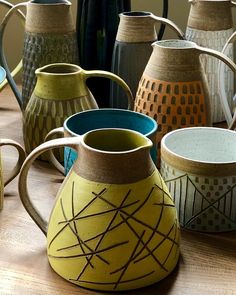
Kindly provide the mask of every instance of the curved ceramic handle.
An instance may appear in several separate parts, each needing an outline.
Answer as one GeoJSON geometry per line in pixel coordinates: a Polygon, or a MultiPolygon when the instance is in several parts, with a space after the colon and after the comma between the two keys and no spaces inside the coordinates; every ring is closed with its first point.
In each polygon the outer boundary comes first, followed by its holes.
{"type": "Polygon", "coordinates": [[[232,7],[236,6],[236,2],[232,1],[231,2],[232,7]]]}
{"type": "MultiPolygon", "coordinates": [[[[221,61],[224,62],[236,75],[236,65],[231,59],[221,52],[208,48],[203,47],[196,45],[196,49],[198,50],[200,54],[207,54],[217,58],[221,61]]],[[[225,83],[224,79],[220,78],[218,80],[218,85],[220,96],[224,93],[225,87],[225,83]]],[[[224,102],[223,107],[225,104],[224,102]]],[[[224,106],[223,109],[224,111],[224,106]]],[[[221,65],[221,62],[220,63],[221,65]]]]}
{"type": "Polygon", "coordinates": [[[228,57],[224,54],[216,50],[208,48],[203,47],[196,45],[196,49],[198,50],[200,54],[207,54],[217,58],[226,64],[232,71],[236,72],[236,64],[228,57]]]}
{"type": "MultiPolygon", "coordinates": [[[[12,73],[10,72],[6,59],[4,52],[3,42],[3,38],[6,26],[9,20],[11,15],[17,10],[24,21],[25,21],[25,17],[23,13],[19,10],[18,11],[19,7],[26,6],[28,2],[23,2],[25,3],[20,3],[14,6],[8,11],[3,20],[0,26],[0,56],[1,62],[6,71],[6,73],[7,79],[15,95],[19,105],[22,110],[22,98],[19,90],[18,89],[13,77],[15,76],[15,74],[19,72],[19,71],[22,67],[22,61],[19,63],[12,73]]],[[[6,82],[3,83],[5,84],[1,84],[0,91],[6,84],[6,82]]]]}
{"type": "MultiPolygon", "coordinates": [[[[65,174],[65,170],[63,165],[57,160],[52,150],[50,150],[49,153],[49,162],[52,163],[57,170],[64,175],[65,174]]],[[[46,136],[44,140],[45,142],[51,140],[54,136],[63,138],[64,136],[64,129],[63,127],[59,127],[50,131],[46,136]]]]}
{"type": "Polygon", "coordinates": [[[124,89],[125,92],[128,100],[128,108],[129,110],[133,110],[134,104],[134,98],[130,89],[126,82],[123,79],[116,75],[112,73],[107,71],[97,70],[88,70],[90,71],[83,70],[86,79],[90,77],[101,77],[110,79],[115,82],[124,89]]]}
{"type": "MultiPolygon", "coordinates": [[[[16,67],[11,73],[12,78],[13,77],[21,70],[22,66],[22,61],[20,61],[18,65],[16,67]]],[[[5,8],[10,8],[14,7],[14,5],[4,0],[1,0],[0,5],[7,7],[5,8]]],[[[0,91],[6,86],[8,82],[6,78],[0,85],[0,91]]],[[[18,11],[21,17],[21,18],[25,20],[25,16],[20,10],[18,11]]]]}
{"type": "MultiPolygon", "coordinates": [[[[232,115],[230,107],[228,103],[228,99],[226,95],[225,86],[224,80],[225,81],[223,64],[221,63],[219,63],[218,72],[218,81],[220,93],[220,97],[223,109],[229,129],[235,129],[236,119],[232,117],[232,115]]],[[[224,54],[229,44],[235,41],[236,39],[236,32],[234,32],[229,38],[225,44],[222,50],[223,55],[224,54]]]]}
{"type": "MultiPolygon", "coordinates": [[[[11,172],[10,175],[7,176],[3,184],[3,186],[5,186],[9,183],[17,176],[20,171],[20,169],[25,159],[25,154],[24,150],[21,145],[14,141],[15,140],[7,139],[0,139],[0,147],[3,146],[12,146],[17,149],[18,153],[18,160],[15,166],[11,172]]],[[[0,193],[0,211],[3,207],[3,194],[0,193]]],[[[3,187],[1,187],[2,192],[3,191],[3,187]]],[[[2,186],[1,182],[0,185],[2,186]]]]}
{"type": "Polygon", "coordinates": [[[156,16],[153,14],[151,14],[150,17],[155,20],[169,26],[178,36],[181,39],[185,39],[183,31],[172,21],[168,19],[156,16]]]}
{"type": "Polygon", "coordinates": [[[31,200],[28,192],[27,179],[29,170],[32,164],[36,159],[40,155],[45,152],[51,149],[63,147],[67,146],[72,148],[76,148],[80,142],[80,137],[73,137],[69,138],[65,138],[55,139],[44,143],[35,148],[29,155],[26,159],[22,166],[19,176],[18,186],[19,192],[20,197],[23,205],[28,213],[34,221],[39,227],[46,236],[47,230],[47,222],[38,211],[34,206],[31,200]]]}
{"type": "Polygon", "coordinates": [[[18,160],[14,168],[11,172],[10,174],[4,182],[4,186],[11,182],[18,174],[20,171],[22,165],[25,159],[25,153],[23,147],[15,141],[10,139],[0,139],[0,146],[6,146],[4,145],[11,146],[12,146],[17,149],[18,153],[18,160]]]}

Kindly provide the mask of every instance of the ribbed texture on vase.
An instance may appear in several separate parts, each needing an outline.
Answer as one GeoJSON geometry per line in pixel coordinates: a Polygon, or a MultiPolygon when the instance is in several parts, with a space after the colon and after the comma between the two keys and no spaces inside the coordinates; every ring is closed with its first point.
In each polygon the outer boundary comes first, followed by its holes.
{"type": "MultiPolygon", "coordinates": [[[[65,100],[60,101],[51,99],[52,100],[47,100],[37,97],[33,94],[30,100],[24,113],[23,122],[23,134],[26,152],[29,153],[37,146],[44,142],[44,139],[48,132],[55,128],[63,126],[65,119],[71,115],[86,109],[85,107],[86,103],[83,103],[88,99],[85,97],[77,98],[65,101],[65,100]]],[[[49,158],[43,155],[40,159],[46,160],[49,158]]],[[[60,161],[64,160],[63,159],[63,151],[60,156],[60,161]]]]}
{"type": "MultiPolygon", "coordinates": [[[[213,123],[221,122],[225,120],[225,116],[222,109],[218,87],[218,68],[219,60],[206,54],[200,56],[203,67],[205,71],[208,83],[211,107],[211,114],[213,123]]],[[[233,32],[232,28],[227,30],[215,31],[206,31],[194,29],[187,27],[186,32],[186,38],[202,46],[220,51],[222,50],[226,42],[229,38],[233,32]]],[[[225,80],[225,88],[226,94],[230,108],[233,109],[233,100],[232,100],[234,93],[234,75],[229,66],[223,65],[225,80]]],[[[226,55],[232,59],[233,59],[233,46],[234,45],[230,44],[227,49],[226,55]]]]}
{"type": "MultiPolygon", "coordinates": [[[[135,97],[137,91],[138,85],[146,65],[151,54],[152,50],[151,42],[135,43],[129,43],[116,41],[114,47],[112,61],[112,72],[123,78],[126,83],[128,84],[134,97],[135,97]]],[[[127,109],[128,106],[127,97],[122,89],[115,83],[111,81],[110,102],[110,106],[116,108],[120,108],[127,109]]]]}
{"type": "Polygon", "coordinates": [[[51,63],[63,62],[77,64],[78,62],[78,51],[76,37],[75,33],[70,33],[66,34],[62,33],[54,34],[49,34],[45,33],[43,34],[31,33],[25,32],[25,38],[23,52],[23,65],[22,86],[22,90],[23,108],[25,108],[35,86],[36,82],[35,70],[38,68],[51,63]]]}

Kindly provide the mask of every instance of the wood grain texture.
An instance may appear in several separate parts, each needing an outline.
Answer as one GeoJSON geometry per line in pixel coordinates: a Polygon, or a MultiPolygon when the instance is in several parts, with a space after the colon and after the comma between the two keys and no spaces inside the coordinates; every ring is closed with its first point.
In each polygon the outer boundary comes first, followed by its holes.
{"type": "MultiPolygon", "coordinates": [[[[5,188],[4,208],[0,213],[0,295],[42,295],[52,294],[57,295],[64,294],[68,295],[97,294],[112,294],[108,293],[96,292],[81,288],[70,283],[61,278],[50,268],[46,254],[46,238],[30,218],[21,204],[17,191],[17,178],[5,188]]],[[[229,295],[236,294],[236,283],[235,279],[236,271],[236,232],[220,234],[204,234],[182,230],[181,251],[181,256],[179,264],[173,273],[162,281],[146,288],[121,293],[127,295],[141,295],[145,294],[166,295],[190,295],[200,294],[229,295]]],[[[63,177],[47,164],[42,162],[36,162],[31,170],[29,179],[30,191],[34,196],[34,201],[43,214],[48,218],[55,199],[55,195],[62,181],[63,177]]],[[[7,88],[0,93],[0,137],[7,137],[23,143],[22,134],[21,113],[11,91],[7,88]]],[[[4,174],[9,172],[16,160],[16,154],[14,150],[2,148],[1,151],[3,160],[4,174]]]]}

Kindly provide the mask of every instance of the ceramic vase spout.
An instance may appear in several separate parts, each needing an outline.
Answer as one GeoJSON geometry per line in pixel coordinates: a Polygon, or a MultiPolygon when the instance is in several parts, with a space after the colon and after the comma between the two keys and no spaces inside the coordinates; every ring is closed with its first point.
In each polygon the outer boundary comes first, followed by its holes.
{"type": "MultiPolygon", "coordinates": [[[[53,64],[47,65],[36,70],[35,75],[36,73],[37,81],[36,86],[34,90],[35,95],[42,98],[51,100],[54,99],[59,101],[62,100],[70,100],[79,97],[85,99],[87,96],[87,99],[84,105],[87,105],[87,109],[98,108],[95,98],[91,94],[85,82],[85,77],[84,72],[82,68],[74,64],[57,63],[53,64]]],[[[81,112],[83,109],[81,105],[81,112]]]]}

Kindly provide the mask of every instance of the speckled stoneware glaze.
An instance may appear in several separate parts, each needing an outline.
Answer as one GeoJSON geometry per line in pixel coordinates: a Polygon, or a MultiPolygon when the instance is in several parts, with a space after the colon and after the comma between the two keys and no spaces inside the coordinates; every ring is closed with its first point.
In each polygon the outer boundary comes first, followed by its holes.
{"type": "Polygon", "coordinates": [[[195,127],[193,128],[186,128],[173,131],[164,136],[161,143],[161,173],[170,191],[175,203],[178,213],[181,226],[187,229],[206,232],[220,232],[236,230],[236,133],[230,130],[210,127],[195,127]]]}

